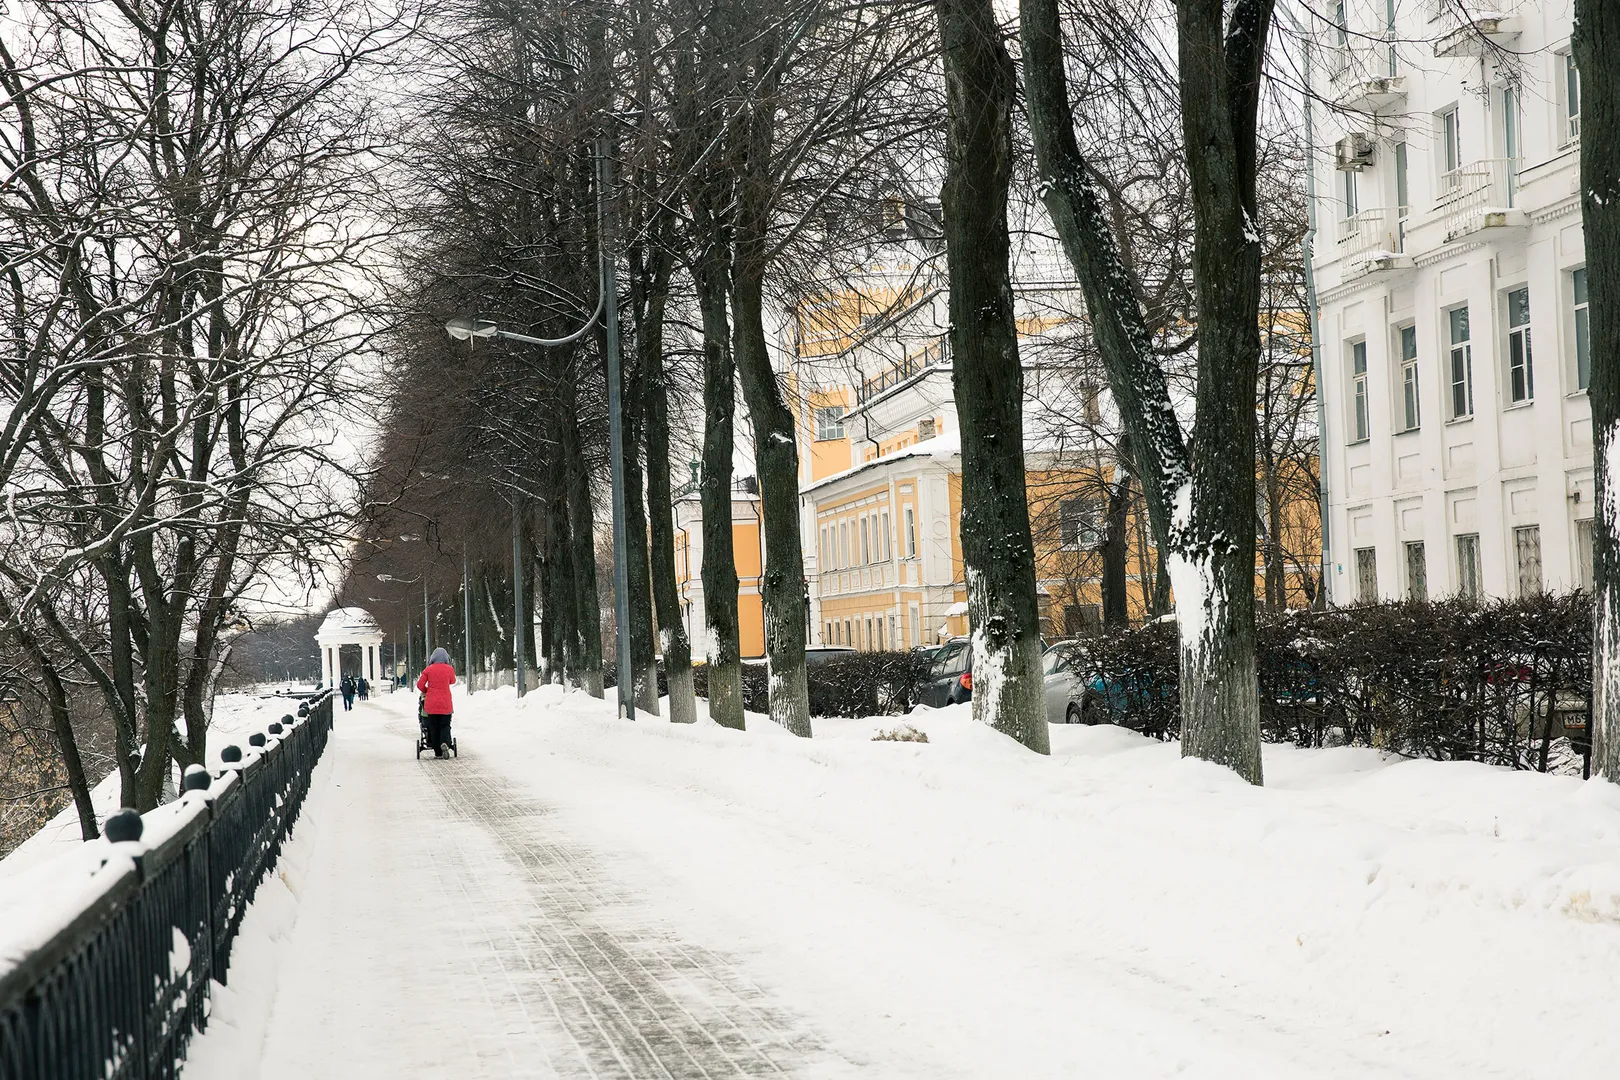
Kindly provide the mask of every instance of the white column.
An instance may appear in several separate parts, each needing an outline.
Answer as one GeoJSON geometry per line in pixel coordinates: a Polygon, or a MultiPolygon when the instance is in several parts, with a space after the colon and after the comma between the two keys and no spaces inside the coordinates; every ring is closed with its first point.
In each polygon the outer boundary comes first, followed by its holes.
{"type": "Polygon", "coordinates": [[[329,648],[323,643],[321,646],[321,687],[324,689],[330,685],[329,670],[329,648]]]}

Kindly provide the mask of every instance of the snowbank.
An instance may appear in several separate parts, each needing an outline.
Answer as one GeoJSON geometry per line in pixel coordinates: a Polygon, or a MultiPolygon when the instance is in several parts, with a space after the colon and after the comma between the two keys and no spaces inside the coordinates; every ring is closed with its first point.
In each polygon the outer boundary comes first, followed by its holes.
{"type": "Polygon", "coordinates": [[[746,733],[656,721],[614,722],[609,704],[547,686],[516,703],[509,691],[458,704],[458,737],[473,756],[565,810],[560,823],[602,847],[632,853],[650,895],[698,936],[744,950],[779,986],[861,1042],[894,1044],[898,1024],[929,1061],[954,1062],[965,1076],[1319,1075],[1600,1076],[1620,1052],[1620,1030],[1602,1020],[1620,968],[1620,788],[1594,781],[1385,757],[1368,750],[1265,747],[1265,789],[1120,728],[1052,728],[1053,755],[1041,759],[971,720],[967,705],[912,714],[928,743],[872,742],[894,719],[818,720],[816,740],[798,740],[753,714],[746,733]]]}

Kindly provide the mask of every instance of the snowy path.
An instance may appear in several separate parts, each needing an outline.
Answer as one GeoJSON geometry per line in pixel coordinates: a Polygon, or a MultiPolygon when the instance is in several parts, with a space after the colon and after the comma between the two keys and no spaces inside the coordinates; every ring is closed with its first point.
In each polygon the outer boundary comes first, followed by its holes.
{"type": "Polygon", "coordinates": [[[459,761],[413,760],[413,698],[401,693],[343,715],[278,880],[260,892],[212,1024],[186,1071],[186,1080],[479,1077],[727,1078],[758,1077],[997,1080],[1175,1078],[1606,1077],[1620,1051],[1620,1030],[1603,1020],[1620,982],[1620,794],[1604,786],[1462,766],[1385,762],[1364,751],[1275,752],[1264,792],[1123,731],[1060,728],[1052,759],[1035,759],[950,711],[930,715],[930,746],[870,742],[872,722],[824,722],[810,744],[752,720],[749,732],[614,721],[604,703],[547,688],[520,703],[499,691],[458,703],[459,761]]]}
{"type": "Polygon", "coordinates": [[[400,694],[338,717],[328,807],[299,902],[296,930],[280,958],[281,977],[258,1073],[264,1077],[482,1077],[721,1078],[792,1075],[826,1055],[735,966],[714,952],[683,942],[658,923],[646,904],[603,873],[592,851],[558,839],[551,808],[513,791],[492,770],[486,754],[465,745],[460,759],[415,761],[410,753],[415,724],[396,707],[412,700],[400,694]]]}

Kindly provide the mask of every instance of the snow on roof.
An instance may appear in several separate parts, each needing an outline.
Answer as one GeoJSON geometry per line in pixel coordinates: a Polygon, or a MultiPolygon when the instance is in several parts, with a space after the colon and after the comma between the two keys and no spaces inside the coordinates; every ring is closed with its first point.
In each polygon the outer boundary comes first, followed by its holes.
{"type": "Polygon", "coordinates": [[[356,607],[340,607],[329,612],[323,621],[321,631],[350,630],[374,630],[378,628],[378,623],[374,616],[364,609],[356,607]]]}
{"type": "Polygon", "coordinates": [[[807,493],[851,477],[863,471],[892,463],[899,460],[925,457],[937,459],[944,459],[958,456],[961,451],[961,442],[959,433],[947,433],[869,460],[801,488],[801,494],[807,493]]]}

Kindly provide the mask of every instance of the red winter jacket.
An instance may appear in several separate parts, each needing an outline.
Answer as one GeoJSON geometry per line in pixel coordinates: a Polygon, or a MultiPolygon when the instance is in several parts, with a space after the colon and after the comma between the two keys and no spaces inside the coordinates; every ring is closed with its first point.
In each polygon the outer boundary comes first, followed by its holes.
{"type": "Polygon", "coordinates": [[[452,697],[450,688],[456,681],[454,669],[448,663],[435,663],[427,666],[417,681],[417,689],[425,692],[425,712],[430,715],[449,715],[453,713],[452,697]]]}

